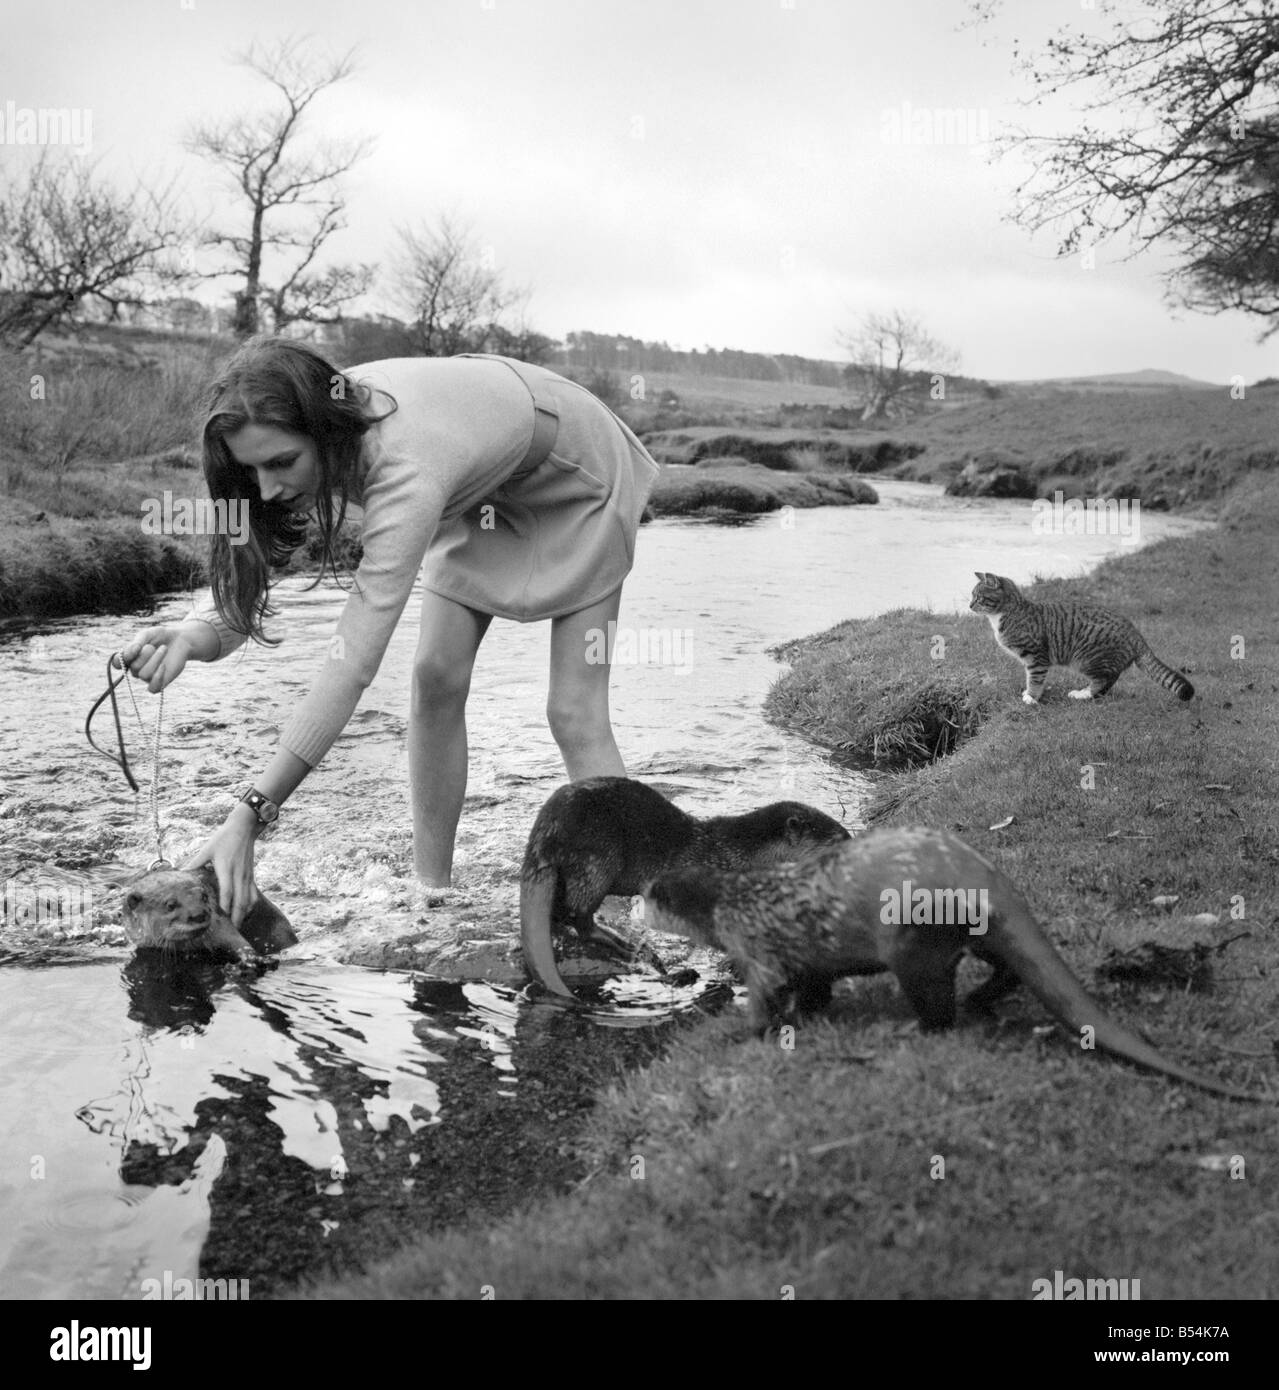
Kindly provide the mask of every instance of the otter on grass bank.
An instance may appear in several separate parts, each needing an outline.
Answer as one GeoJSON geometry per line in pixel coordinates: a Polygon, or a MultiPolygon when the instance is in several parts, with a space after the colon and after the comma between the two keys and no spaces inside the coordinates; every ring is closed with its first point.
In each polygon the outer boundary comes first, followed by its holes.
{"type": "Polygon", "coordinates": [[[175,953],[229,953],[239,956],[278,951],[298,941],[285,915],[261,894],[246,916],[238,932],[220,907],[218,885],[212,863],[198,869],[180,870],[167,867],[150,870],[131,885],[124,898],[122,921],[126,935],[138,947],[159,949],[175,953]]]}
{"type": "Polygon", "coordinates": [[[596,777],[565,785],[554,792],[539,811],[529,837],[521,875],[521,939],[526,967],[537,984],[557,995],[572,998],[556,967],[552,939],[570,925],[579,936],[626,958],[634,949],[621,937],[594,922],[594,913],[606,896],[640,894],[657,875],[677,870],[706,871],[756,868],[779,864],[834,841],[848,840],[848,831],[830,816],[802,803],[784,800],[744,814],[699,820],[684,812],[651,787],[628,778],[596,777]]]}
{"type": "Polygon", "coordinates": [[[725,951],[741,969],[749,990],[750,1023],[761,1031],[773,1021],[826,1006],[834,979],[892,970],[926,1030],[952,1027],[955,1021],[955,970],[964,949],[994,966],[993,975],[969,997],[969,1004],[983,1011],[1019,983],[1026,985],[1060,1022],[1086,1044],[1203,1089],[1239,1100],[1263,1099],[1176,1064],[1112,1019],[1090,998],[1036,922],[1025,899],[1003,873],[954,834],[922,827],[876,829],[845,845],[824,850],[795,865],[754,873],[680,872],[659,877],[646,893],[649,922],[657,930],[678,933],[725,951]]]}

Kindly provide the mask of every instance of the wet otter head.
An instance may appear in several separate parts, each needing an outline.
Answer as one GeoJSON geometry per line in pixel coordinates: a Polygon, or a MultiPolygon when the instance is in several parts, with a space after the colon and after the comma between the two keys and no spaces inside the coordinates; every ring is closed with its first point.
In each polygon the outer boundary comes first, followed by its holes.
{"type": "Polygon", "coordinates": [[[216,878],[210,864],[198,870],[154,869],[132,884],[124,899],[122,922],[126,934],[135,945],[146,948],[157,948],[175,953],[228,951],[237,955],[251,955],[252,949],[248,942],[232,925],[229,917],[219,908],[216,878]]]}
{"type": "Polygon", "coordinates": [[[295,943],[297,939],[283,914],[262,896],[246,916],[241,932],[236,930],[227,914],[220,909],[216,876],[211,863],[194,870],[159,868],[146,873],[129,888],[123,903],[122,922],[125,933],[137,947],[156,948],[173,953],[229,953],[244,958],[257,951],[276,950],[295,943]]]}
{"type": "Polygon", "coordinates": [[[712,818],[705,823],[708,830],[736,849],[743,868],[763,868],[804,858],[834,843],[849,840],[849,832],[838,821],[813,807],[794,801],[779,801],[738,816],[712,818]]]}

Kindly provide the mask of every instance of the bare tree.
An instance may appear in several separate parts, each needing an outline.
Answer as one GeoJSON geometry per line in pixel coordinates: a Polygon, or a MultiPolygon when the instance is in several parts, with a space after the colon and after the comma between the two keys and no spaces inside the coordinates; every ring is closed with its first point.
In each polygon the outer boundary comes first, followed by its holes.
{"type": "MultiPolygon", "coordinates": [[[[1279,75],[1279,13],[1273,0],[1147,0],[1116,12],[1109,30],[1096,33],[1060,30],[1042,52],[1017,54],[1037,103],[1069,90],[1081,93],[1083,117],[1078,127],[1045,137],[1018,128],[999,144],[1030,158],[1035,170],[1019,185],[1013,220],[1032,231],[1050,225],[1059,229],[1059,251],[1067,255],[1118,233],[1128,236],[1134,254],[1151,247],[1174,250],[1179,264],[1164,275],[1172,300],[1209,313],[1235,307],[1276,322],[1261,337],[1279,330],[1279,75]]],[[[985,0],[972,6],[978,24],[997,8],[985,0]]]]}
{"type": "MultiPolygon", "coordinates": [[[[504,286],[498,271],[487,263],[470,234],[446,217],[441,217],[437,230],[424,225],[416,232],[407,228],[396,229],[402,248],[395,270],[395,282],[403,306],[410,316],[416,344],[422,355],[439,356],[484,349],[493,339],[502,336],[502,318],[523,303],[524,292],[504,286]]],[[[508,341],[519,334],[507,329],[508,341]]]]}
{"type": "Polygon", "coordinates": [[[262,304],[268,306],[276,330],[295,320],[332,321],[340,317],[343,306],[370,288],[375,268],[364,264],[336,266],[318,272],[311,269],[325,241],[345,225],[339,181],[368,150],[368,140],[328,142],[306,154],[294,150],[306,111],[317,96],[354,72],[353,51],[324,63],[302,52],[302,40],[291,38],[261,49],[253,45],[235,60],[265,78],[282,96],[284,105],[272,111],[196,128],[186,141],[189,149],[223,167],[249,206],[247,233],[213,232],[204,241],[230,251],[235,268],[214,273],[243,276],[243,286],[235,295],[234,333],[243,338],[259,330],[262,304]],[[273,288],[264,281],[264,258],[271,249],[292,265],[273,288]],[[301,208],[312,214],[303,226],[280,219],[280,215],[301,208]]]}
{"type": "Polygon", "coordinates": [[[1235,308],[1270,321],[1258,337],[1263,342],[1279,330],[1279,119],[1272,118],[1242,130],[1233,144],[1234,172],[1206,191],[1205,205],[1199,216],[1198,243],[1185,265],[1174,296],[1189,309],[1212,314],[1235,308]]]}
{"type": "Polygon", "coordinates": [[[98,178],[90,167],[73,158],[57,163],[43,152],[23,180],[7,182],[0,196],[0,340],[25,348],[47,329],[66,324],[77,326],[86,304],[106,305],[114,318],[122,306],[141,306],[162,287],[175,288],[187,278],[175,254],[192,240],[194,229],[176,210],[171,189],[151,190],[139,183],[131,193],[120,193],[98,178]]]}
{"type": "Polygon", "coordinates": [[[326,238],[344,225],[336,208],[325,210],[300,260],[292,272],[276,287],[263,286],[262,297],[271,315],[273,328],[277,334],[290,322],[334,323],[342,320],[344,306],[368,291],[374,278],[374,267],[364,264],[337,264],[315,273],[309,269],[326,238]]]}
{"type": "Polygon", "coordinates": [[[885,314],[869,313],[854,332],[839,336],[841,344],[851,357],[849,374],[862,393],[864,401],[862,420],[883,419],[901,411],[927,393],[930,375],[958,369],[959,355],[929,336],[919,321],[898,309],[885,314]]]}

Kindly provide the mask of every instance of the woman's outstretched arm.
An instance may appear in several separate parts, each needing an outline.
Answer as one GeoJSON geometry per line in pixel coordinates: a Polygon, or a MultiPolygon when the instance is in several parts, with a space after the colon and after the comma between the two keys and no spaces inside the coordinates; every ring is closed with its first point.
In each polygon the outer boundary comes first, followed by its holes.
{"type": "MultiPolygon", "coordinates": [[[[254,880],[254,846],[260,827],[256,814],[247,804],[240,802],[231,811],[222,824],[181,867],[187,870],[211,861],[218,880],[220,905],[238,928],[257,896],[254,880]]],[[[262,774],[253,781],[253,789],[277,804],[282,804],[311,771],[311,766],[288,750],[280,747],[262,774]]]]}

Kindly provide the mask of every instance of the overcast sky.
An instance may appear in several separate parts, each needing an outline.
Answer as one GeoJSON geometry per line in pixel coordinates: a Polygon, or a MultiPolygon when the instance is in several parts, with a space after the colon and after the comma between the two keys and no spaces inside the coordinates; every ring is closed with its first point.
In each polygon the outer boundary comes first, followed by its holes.
{"type": "MultiPolygon", "coordinates": [[[[1174,317],[1165,304],[1154,258],[1126,262],[1104,247],[1093,271],[1057,257],[1051,234],[1031,235],[1003,221],[1020,168],[1010,160],[991,162],[982,137],[1027,116],[1015,103],[1029,93],[1012,71],[1011,38],[1044,38],[1061,22],[1104,25],[1104,17],[1069,0],[1021,0],[985,31],[959,30],[968,10],[957,0],[394,0],[44,0],[6,23],[0,63],[0,103],[91,109],[93,160],[111,176],[175,177],[198,212],[233,206],[212,168],[181,147],[191,124],[258,108],[271,99],[267,84],[227,60],[249,41],[310,34],[320,53],[359,47],[357,75],[317,100],[309,128],[314,136],[373,135],[375,150],[348,178],[350,227],[331,243],[334,258],[388,262],[395,226],[452,214],[468,224],[511,281],[530,286],[529,324],[558,338],[573,328],[622,333],[690,348],[708,345],[841,358],[838,334],[866,311],[904,308],[959,351],[964,372],[993,379],[1086,374],[1159,367],[1218,382],[1279,372],[1278,342],[1257,346],[1258,321],[1240,314],[1174,317]],[[892,141],[894,113],[971,110],[975,142],[933,146],[892,141]]],[[[0,145],[0,169],[27,153],[0,145]]],[[[394,311],[387,285],[372,306],[394,311]]]]}

